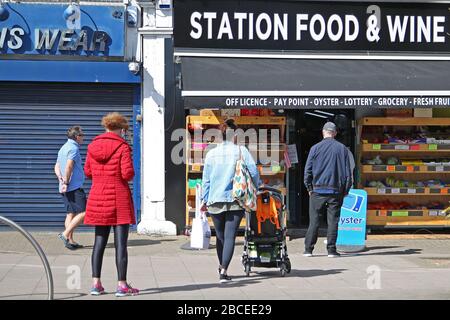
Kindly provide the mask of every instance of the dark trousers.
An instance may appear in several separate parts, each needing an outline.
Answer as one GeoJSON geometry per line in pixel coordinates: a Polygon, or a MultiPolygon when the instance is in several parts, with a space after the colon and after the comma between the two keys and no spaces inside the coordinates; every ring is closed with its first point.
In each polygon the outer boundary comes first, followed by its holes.
{"type": "Polygon", "coordinates": [[[320,221],[320,215],[326,208],[327,214],[327,222],[328,226],[327,235],[327,249],[330,254],[336,251],[336,244],[341,207],[343,202],[343,196],[340,194],[320,194],[312,193],[310,197],[309,206],[309,218],[310,220],[308,230],[305,239],[305,251],[312,252],[317,241],[320,221]]]}
{"type": "MultiPolygon", "coordinates": [[[[128,260],[127,244],[129,231],[129,224],[125,225],[121,225],[113,226],[114,232],[114,239],[116,263],[117,272],[119,281],[126,281],[128,260]]],[[[95,278],[100,278],[104,253],[108,240],[111,228],[111,226],[95,226],[95,235],[94,246],[91,259],[92,267],[92,276],[95,278]]]]}
{"type": "Polygon", "coordinates": [[[233,254],[235,246],[236,233],[239,227],[241,221],[244,215],[244,211],[238,210],[240,211],[228,211],[217,214],[210,214],[213,222],[216,234],[217,241],[216,246],[217,254],[219,261],[220,265],[225,269],[227,269],[231,261],[233,254]]]}

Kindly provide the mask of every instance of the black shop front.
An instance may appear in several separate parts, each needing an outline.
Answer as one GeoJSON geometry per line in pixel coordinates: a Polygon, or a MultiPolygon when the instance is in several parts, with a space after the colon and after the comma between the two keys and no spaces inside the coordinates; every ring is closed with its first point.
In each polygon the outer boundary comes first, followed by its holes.
{"type": "MultiPolygon", "coordinates": [[[[450,104],[450,64],[449,13],[448,4],[412,2],[320,1],[232,1],[174,0],[174,59],[178,73],[179,110],[186,118],[186,129],[215,127],[223,117],[234,117],[246,128],[268,130],[281,129],[276,161],[257,161],[263,176],[267,176],[266,182],[284,190],[289,208],[289,226],[304,227],[308,224],[308,198],[303,183],[303,170],[310,147],[321,139],[321,128],[326,121],[335,121],[339,130],[338,139],[354,153],[356,163],[354,187],[367,188],[373,181],[382,180],[384,174],[374,170],[372,175],[364,176],[366,161],[381,155],[382,161],[397,155],[393,152],[401,151],[405,162],[417,159],[416,146],[408,152],[387,143],[388,151],[383,155],[384,144],[365,136],[364,125],[383,125],[384,119],[395,127],[395,119],[416,129],[421,121],[446,125],[446,120],[429,120],[437,117],[442,118],[450,104]],[[369,147],[364,144],[374,145],[366,154],[362,153],[369,147]]],[[[189,146],[186,162],[186,226],[195,208],[195,196],[190,187],[201,178],[202,159],[194,153],[205,147],[209,141],[197,141],[189,146]]],[[[383,211],[384,217],[373,211],[374,226],[385,226],[398,220],[396,216],[391,217],[383,211]]],[[[374,196],[369,195],[369,202],[389,201],[386,195],[393,186],[385,185],[385,193],[376,190],[374,196]]],[[[419,194],[405,191],[414,206],[419,207],[419,194]]],[[[439,146],[441,159],[447,155],[447,146],[439,146]]],[[[411,177],[416,183],[421,177],[411,177]]],[[[415,220],[406,218],[402,222],[415,220]]]]}

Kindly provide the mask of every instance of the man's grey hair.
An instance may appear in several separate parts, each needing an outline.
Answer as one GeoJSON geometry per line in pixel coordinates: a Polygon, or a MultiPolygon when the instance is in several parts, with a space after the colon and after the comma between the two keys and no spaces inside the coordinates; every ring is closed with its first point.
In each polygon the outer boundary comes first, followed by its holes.
{"type": "Polygon", "coordinates": [[[76,140],[76,137],[82,135],[82,130],[81,126],[73,126],[67,130],[67,136],[69,139],[76,140]]]}

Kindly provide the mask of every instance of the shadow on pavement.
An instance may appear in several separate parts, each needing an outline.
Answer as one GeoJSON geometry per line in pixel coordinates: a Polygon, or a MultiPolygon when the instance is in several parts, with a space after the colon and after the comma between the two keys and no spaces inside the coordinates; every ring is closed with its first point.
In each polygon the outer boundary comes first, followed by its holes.
{"type": "MultiPolygon", "coordinates": [[[[66,300],[70,299],[83,297],[89,295],[85,293],[78,293],[72,296],[61,298],[55,298],[55,300],[66,300]]],[[[58,293],[58,295],[63,294],[65,293],[58,293]]]]}
{"type": "MultiPolygon", "coordinates": [[[[190,291],[202,289],[217,288],[230,288],[243,287],[248,285],[260,283],[262,280],[272,278],[281,278],[278,271],[267,271],[265,272],[256,272],[248,277],[244,275],[232,277],[234,281],[224,284],[216,283],[202,284],[198,284],[179,286],[160,288],[148,288],[140,291],[140,295],[186,291],[190,291]]],[[[348,269],[332,269],[328,270],[291,270],[291,272],[285,276],[285,278],[296,277],[312,277],[336,274],[341,273],[348,269]]]]}
{"type": "Polygon", "coordinates": [[[285,276],[288,277],[299,277],[303,278],[310,277],[316,277],[321,276],[338,274],[343,272],[347,270],[348,269],[336,269],[322,270],[318,269],[302,270],[298,270],[292,269],[290,273],[285,276]]]}
{"type": "Polygon", "coordinates": [[[374,250],[389,249],[400,248],[403,246],[375,246],[371,247],[367,247],[361,252],[365,252],[374,250]]]}
{"type": "MultiPolygon", "coordinates": [[[[127,246],[130,247],[146,246],[153,245],[161,244],[161,242],[176,241],[176,239],[167,239],[159,240],[139,239],[131,239],[133,240],[128,240],[127,246]]],[[[84,247],[76,250],[85,249],[93,249],[93,245],[85,245],[87,246],[82,246],[84,247]]],[[[114,243],[108,243],[105,248],[114,248],[114,243]]]]}
{"type": "MultiPolygon", "coordinates": [[[[21,294],[4,296],[0,296],[0,300],[3,299],[10,298],[14,298],[17,300],[21,300],[19,299],[27,297],[40,296],[45,297],[45,298],[41,300],[47,300],[47,296],[48,294],[47,292],[43,292],[41,293],[25,294],[21,294]]],[[[88,295],[84,293],[79,293],[75,294],[71,293],[56,293],[53,295],[59,295],[57,296],[64,295],[70,295],[70,296],[62,298],[58,298],[54,297],[54,300],[66,300],[75,298],[79,298],[88,295]]]]}
{"type": "Polygon", "coordinates": [[[355,253],[347,253],[349,254],[344,253],[343,252],[342,257],[351,257],[362,256],[381,255],[408,255],[421,254],[422,249],[405,249],[407,250],[388,251],[382,252],[366,253],[366,252],[371,250],[366,250],[361,252],[355,253]]]}
{"type": "Polygon", "coordinates": [[[225,288],[230,288],[243,287],[251,284],[255,284],[260,282],[262,280],[270,277],[254,277],[236,276],[232,279],[236,279],[245,277],[247,280],[232,281],[228,283],[222,284],[218,283],[200,284],[196,284],[180,286],[169,287],[159,288],[149,288],[141,290],[140,291],[139,295],[146,295],[163,293],[174,292],[186,291],[188,292],[203,289],[217,288],[221,287],[225,288]]]}
{"type": "Polygon", "coordinates": [[[209,245],[208,249],[204,249],[192,248],[190,245],[190,241],[189,241],[180,246],[180,249],[184,250],[199,251],[205,251],[213,249],[216,249],[216,246],[212,244],[209,245]]]}
{"type": "MultiPolygon", "coordinates": [[[[31,294],[19,294],[15,295],[1,296],[0,295],[0,300],[10,298],[15,298],[20,299],[20,297],[24,298],[25,297],[29,297],[33,295],[31,294]]],[[[43,294],[41,295],[48,295],[45,293],[43,294]]]]}

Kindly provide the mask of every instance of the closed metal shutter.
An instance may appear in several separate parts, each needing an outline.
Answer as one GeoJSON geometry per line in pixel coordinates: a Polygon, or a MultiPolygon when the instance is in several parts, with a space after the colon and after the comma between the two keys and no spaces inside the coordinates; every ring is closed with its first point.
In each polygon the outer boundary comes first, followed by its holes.
{"type": "MultiPolygon", "coordinates": [[[[59,148],[67,141],[66,133],[68,128],[75,125],[81,125],[86,136],[80,150],[84,166],[87,146],[95,136],[104,132],[100,119],[108,112],[117,111],[128,117],[131,131],[133,127],[133,99],[134,89],[133,85],[60,83],[0,83],[0,214],[28,228],[35,227],[43,230],[63,227],[66,213],[58,189],[58,183],[53,171],[59,148]]],[[[87,178],[83,188],[88,193],[92,182],[87,178]]],[[[131,145],[133,140],[131,135],[129,142],[131,145]]]]}

